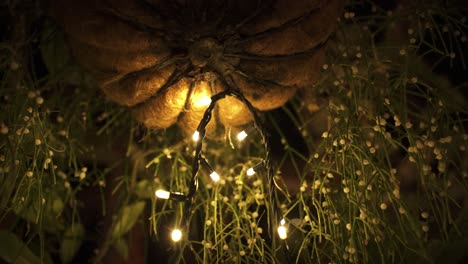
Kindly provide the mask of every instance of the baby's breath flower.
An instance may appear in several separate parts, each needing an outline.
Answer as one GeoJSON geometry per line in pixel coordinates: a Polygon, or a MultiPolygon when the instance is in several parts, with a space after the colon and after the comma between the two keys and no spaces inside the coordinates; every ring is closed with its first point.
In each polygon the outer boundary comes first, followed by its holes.
{"type": "Polygon", "coordinates": [[[264,194],[260,193],[256,193],[255,195],[255,199],[257,200],[261,200],[264,199],[264,194]]]}
{"type": "Polygon", "coordinates": [[[416,148],[421,149],[425,148],[424,147],[424,144],[419,140],[417,140],[416,143],[416,148]]]}
{"type": "Polygon", "coordinates": [[[9,130],[7,126],[2,125],[0,129],[0,133],[5,135],[8,134],[9,130]]]}
{"type": "Polygon", "coordinates": [[[386,210],[387,208],[387,204],[385,203],[381,203],[380,206],[381,210],[386,210]]]}
{"type": "Polygon", "coordinates": [[[423,225],[422,228],[423,233],[424,232],[428,232],[429,230],[429,226],[427,225],[423,225]]]}
{"type": "Polygon", "coordinates": [[[395,115],[393,118],[394,118],[395,126],[395,127],[399,127],[401,124],[401,122],[398,116],[395,115]]]}
{"type": "Polygon", "coordinates": [[[403,215],[404,214],[406,214],[406,210],[402,207],[399,208],[399,213],[403,215]]]}
{"type": "Polygon", "coordinates": [[[60,130],[59,132],[58,130],[58,135],[62,136],[67,137],[67,132],[64,130],[60,130]]]}
{"type": "Polygon", "coordinates": [[[35,100],[38,105],[42,105],[44,103],[44,99],[40,96],[37,96],[35,100]]]}
{"type": "Polygon", "coordinates": [[[416,147],[411,146],[409,147],[408,148],[408,152],[411,153],[417,153],[418,152],[416,147]]]}
{"type": "Polygon", "coordinates": [[[48,165],[52,162],[51,158],[46,158],[44,162],[44,166],[43,164],[44,169],[48,169],[48,165]]]}
{"type": "Polygon", "coordinates": [[[451,136],[447,136],[447,137],[442,138],[438,141],[441,143],[450,143],[452,141],[452,137],[451,136]]]}
{"type": "Polygon", "coordinates": [[[425,145],[431,148],[435,147],[435,142],[430,140],[428,142],[427,140],[425,144],[427,144],[425,145]]]}

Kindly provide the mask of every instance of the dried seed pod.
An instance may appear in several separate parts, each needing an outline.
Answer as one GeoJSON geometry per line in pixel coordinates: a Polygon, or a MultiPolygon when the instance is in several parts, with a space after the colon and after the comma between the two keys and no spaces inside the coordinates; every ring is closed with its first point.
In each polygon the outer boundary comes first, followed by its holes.
{"type": "MultiPolygon", "coordinates": [[[[267,110],[279,107],[292,97],[299,88],[310,88],[317,77],[324,58],[323,45],[333,30],[342,8],[341,0],[255,0],[228,1],[150,0],[78,1],[50,0],[51,14],[64,29],[73,52],[78,61],[92,73],[104,93],[112,100],[133,110],[137,119],[148,127],[165,128],[177,123],[190,135],[198,124],[209,102],[209,96],[226,89],[239,89],[257,110],[267,110]]],[[[237,126],[245,124],[252,118],[246,107],[235,99],[227,97],[218,104],[213,121],[208,130],[212,132],[218,123],[227,126],[237,126]]]]}

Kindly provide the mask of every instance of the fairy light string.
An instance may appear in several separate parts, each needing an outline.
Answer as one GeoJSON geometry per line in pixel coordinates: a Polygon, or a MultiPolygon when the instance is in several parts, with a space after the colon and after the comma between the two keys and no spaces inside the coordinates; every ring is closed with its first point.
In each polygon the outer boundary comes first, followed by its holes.
{"type": "MultiPolygon", "coordinates": [[[[279,220],[277,217],[278,213],[276,190],[279,186],[275,183],[274,174],[275,170],[271,158],[271,147],[269,134],[259,117],[256,110],[252,105],[242,94],[239,90],[234,88],[230,82],[223,78],[221,78],[229,88],[216,94],[211,97],[211,101],[206,109],[202,118],[192,138],[196,142],[195,151],[192,162],[192,175],[188,193],[186,194],[161,190],[156,190],[156,196],[162,199],[166,199],[173,200],[185,203],[183,215],[181,221],[181,226],[176,229],[177,234],[175,242],[180,240],[180,230],[188,230],[189,225],[196,193],[199,185],[199,178],[198,173],[201,166],[208,170],[211,178],[215,182],[219,180],[219,176],[212,168],[206,159],[202,155],[203,144],[206,134],[206,129],[212,117],[212,114],[218,101],[223,99],[229,95],[244,103],[252,115],[255,129],[260,133],[265,151],[265,159],[253,167],[248,169],[247,176],[252,176],[262,168],[266,169],[269,186],[269,197],[272,207],[272,211],[268,220],[269,227],[275,226],[279,220]]],[[[248,134],[244,131],[238,139],[243,140],[248,134]]],[[[284,219],[282,219],[280,227],[283,232],[284,226],[284,219]]],[[[284,239],[287,237],[283,233],[279,234],[280,239],[284,239]]],[[[272,234],[272,240],[274,244],[275,238],[272,234]]],[[[270,228],[271,230],[275,230],[275,228],[270,228]]]]}

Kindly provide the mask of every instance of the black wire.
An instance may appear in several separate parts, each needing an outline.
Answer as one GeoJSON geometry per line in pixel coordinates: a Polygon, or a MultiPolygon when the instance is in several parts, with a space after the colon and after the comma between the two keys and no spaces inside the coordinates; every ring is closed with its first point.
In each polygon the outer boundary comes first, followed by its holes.
{"type": "MultiPolygon", "coordinates": [[[[263,143],[265,151],[265,158],[262,163],[267,172],[267,178],[269,186],[269,197],[272,208],[271,216],[268,220],[271,231],[277,226],[278,218],[277,194],[276,189],[278,186],[275,181],[274,176],[275,168],[271,156],[271,138],[266,128],[253,105],[249,102],[237,88],[232,80],[218,74],[219,79],[227,89],[216,94],[211,97],[211,101],[204,114],[196,130],[199,134],[192,163],[192,176],[188,193],[184,195],[177,193],[178,195],[171,195],[169,199],[185,202],[185,205],[180,228],[188,232],[195,196],[198,189],[199,183],[198,173],[201,165],[205,164],[206,167],[207,162],[202,155],[203,144],[206,134],[206,129],[213,115],[212,114],[218,101],[223,99],[228,96],[234,97],[245,105],[253,116],[253,121],[255,129],[260,133],[263,143]]],[[[273,248],[276,248],[275,243],[275,235],[272,234],[273,248]]],[[[290,255],[287,245],[285,248],[290,255]]]]}

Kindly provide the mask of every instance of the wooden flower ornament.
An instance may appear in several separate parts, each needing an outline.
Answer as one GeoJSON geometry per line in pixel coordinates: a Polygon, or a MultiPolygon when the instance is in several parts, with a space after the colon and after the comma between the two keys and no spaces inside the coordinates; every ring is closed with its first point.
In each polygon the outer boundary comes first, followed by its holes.
{"type": "MultiPolygon", "coordinates": [[[[85,0],[81,1],[51,0],[50,6],[52,15],[67,33],[68,41],[77,60],[93,74],[103,92],[112,100],[133,110],[136,118],[148,127],[166,128],[176,123],[188,133],[193,133],[210,101],[210,96],[226,89],[237,89],[259,110],[269,110],[280,106],[293,96],[298,88],[310,87],[317,77],[324,58],[323,46],[333,29],[342,7],[341,0],[224,0],[111,0],[103,1],[85,0]]],[[[231,97],[218,103],[210,129],[220,123],[226,126],[237,126],[245,124],[251,120],[251,114],[242,103],[231,97]]]]}

